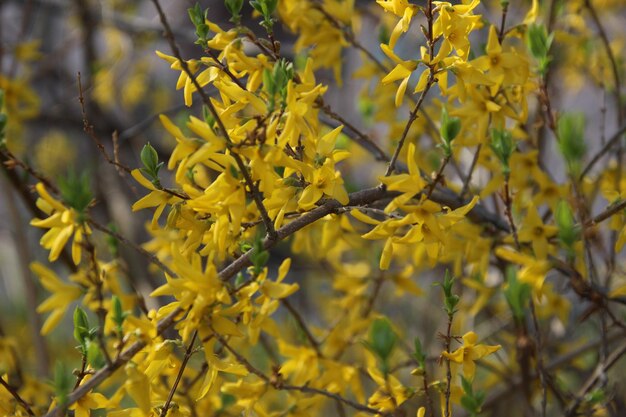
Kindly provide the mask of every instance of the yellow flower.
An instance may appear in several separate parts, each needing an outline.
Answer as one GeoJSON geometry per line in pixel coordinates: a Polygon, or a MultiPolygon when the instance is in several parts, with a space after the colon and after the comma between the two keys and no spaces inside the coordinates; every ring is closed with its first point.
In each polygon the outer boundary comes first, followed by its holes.
{"type": "Polygon", "coordinates": [[[459,57],[466,61],[469,54],[470,44],[468,37],[470,32],[480,23],[481,15],[473,15],[469,13],[480,3],[479,0],[473,0],[468,4],[461,4],[453,6],[448,2],[435,2],[439,11],[439,18],[434,22],[433,29],[433,36],[436,38],[443,35],[443,41],[434,63],[448,56],[450,52],[454,49],[459,57]]]}
{"type": "Polygon", "coordinates": [[[491,25],[486,49],[486,54],[472,61],[472,64],[481,70],[488,71],[490,76],[496,82],[491,87],[491,91],[494,96],[501,84],[511,84],[515,79],[514,74],[519,73],[523,76],[516,78],[527,78],[529,65],[527,61],[522,58],[522,56],[512,52],[503,52],[503,49],[499,42],[497,32],[495,27],[491,25]],[[525,72],[526,77],[523,77],[525,72]]]}
{"type": "Polygon", "coordinates": [[[558,230],[556,226],[548,225],[544,225],[542,220],[534,206],[530,206],[528,210],[519,232],[519,238],[520,242],[531,242],[535,257],[541,260],[545,260],[549,254],[550,247],[548,241],[548,239],[554,236],[558,230]]]}
{"type": "MultiPolygon", "coordinates": [[[[400,58],[392,51],[391,47],[381,43],[381,48],[386,55],[397,64],[392,71],[383,78],[381,82],[384,85],[400,80],[402,80],[397,90],[395,98],[395,104],[397,108],[402,104],[403,98],[410,78],[412,74],[417,68],[417,62],[410,60],[405,61],[400,58]]],[[[424,73],[428,74],[428,70],[424,73]]]]}
{"type": "Polygon", "coordinates": [[[158,227],[158,220],[167,205],[181,201],[181,199],[155,187],[150,181],[143,176],[139,169],[135,169],[131,173],[134,179],[147,189],[151,190],[151,192],[133,204],[132,209],[134,211],[151,207],[157,207],[153,216],[151,227],[155,231],[158,227]]]}
{"type": "Polygon", "coordinates": [[[38,262],[35,262],[30,265],[31,270],[39,277],[43,287],[52,294],[36,308],[38,313],[52,311],[52,314],[47,318],[42,327],[41,332],[44,336],[56,327],[71,304],[82,295],[82,290],[77,286],[63,282],[55,273],[38,262]]]}
{"type": "Polygon", "coordinates": [[[498,247],[495,251],[496,256],[505,260],[523,266],[519,274],[520,281],[531,285],[538,294],[541,294],[546,275],[551,267],[549,262],[545,259],[537,259],[528,255],[519,253],[504,247],[498,247]]]}
{"type": "Polygon", "coordinates": [[[392,207],[388,207],[385,211],[389,212],[393,210],[398,206],[403,205],[416,195],[425,187],[426,183],[422,178],[416,159],[416,148],[414,143],[409,143],[408,147],[407,158],[408,174],[406,173],[379,178],[382,183],[386,185],[387,189],[391,191],[397,191],[402,192],[402,195],[394,198],[392,207]]]}
{"type": "Polygon", "coordinates": [[[389,48],[393,49],[401,33],[404,33],[408,31],[412,17],[415,15],[418,9],[416,5],[410,3],[406,0],[377,0],[377,2],[386,12],[390,12],[401,18],[394,28],[390,37],[389,48]]]}
{"type": "MultiPolygon", "coordinates": [[[[75,417],[89,417],[91,410],[96,409],[106,408],[108,404],[108,399],[103,395],[99,393],[91,392],[80,398],[73,404],[69,407],[70,410],[74,410],[75,417]]],[[[85,382],[89,379],[85,378],[85,382]]]]}
{"type": "Polygon", "coordinates": [[[478,340],[478,335],[474,332],[470,331],[463,336],[463,346],[451,353],[447,352],[442,352],[442,356],[456,363],[463,364],[463,371],[464,375],[467,379],[472,380],[475,373],[475,361],[495,352],[499,350],[502,346],[498,345],[492,346],[480,344],[476,344],[478,340]]]}
{"type": "Polygon", "coordinates": [[[37,207],[49,216],[47,219],[34,219],[29,223],[36,227],[45,228],[49,229],[40,240],[40,244],[46,249],[50,249],[49,260],[51,263],[57,260],[65,245],[71,237],[73,237],[72,250],[71,250],[73,262],[77,265],[80,263],[81,255],[81,246],[83,239],[83,233],[91,234],[91,230],[88,226],[80,221],[78,213],[73,208],[68,208],[49,194],[42,182],[38,183],[35,187],[41,197],[37,200],[37,207]]]}

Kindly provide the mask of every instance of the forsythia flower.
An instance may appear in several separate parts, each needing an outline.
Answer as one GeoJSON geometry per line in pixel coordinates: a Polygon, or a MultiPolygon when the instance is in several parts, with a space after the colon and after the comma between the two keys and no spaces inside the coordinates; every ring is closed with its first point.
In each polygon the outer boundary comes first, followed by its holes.
{"type": "Polygon", "coordinates": [[[55,273],[38,262],[33,262],[30,267],[33,272],[38,275],[43,286],[51,295],[36,308],[38,313],[52,311],[52,314],[47,318],[42,327],[41,332],[43,335],[47,334],[55,327],[56,327],[71,304],[82,295],[82,290],[77,286],[63,282],[55,273]]]}
{"type": "Polygon", "coordinates": [[[57,200],[50,195],[42,183],[38,183],[35,187],[41,197],[37,200],[37,207],[49,216],[47,219],[33,219],[30,224],[36,227],[45,228],[49,229],[40,240],[40,244],[46,249],[50,249],[49,260],[52,262],[57,260],[65,245],[72,236],[73,238],[71,253],[73,262],[77,265],[80,263],[81,255],[81,244],[83,240],[83,233],[91,234],[91,229],[85,223],[81,221],[78,214],[74,209],[65,207],[62,203],[57,200]]]}
{"type": "Polygon", "coordinates": [[[412,17],[415,15],[418,9],[415,4],[411,4],[406,0],[377,0],[377,3],[384,8],[386,12],[390,12],[401,18],[394,28],[390,37],[389,48],[393,49],[401,33],[404,33],[408,31],[412,17]]]}
{"type": "Polygon", "coordinates": [[[476,344],[478,337],[475,332],[470,331],[463,336],[463,346],[453,352],[443,352],[442,356],[458,364],[463,364],[463,371],[464,375],[467,379],[472,380],[475,373],[475,361],[495,352],[499,350],[502,347],[499,345],[491,346],[480,344],[476,344]]]}

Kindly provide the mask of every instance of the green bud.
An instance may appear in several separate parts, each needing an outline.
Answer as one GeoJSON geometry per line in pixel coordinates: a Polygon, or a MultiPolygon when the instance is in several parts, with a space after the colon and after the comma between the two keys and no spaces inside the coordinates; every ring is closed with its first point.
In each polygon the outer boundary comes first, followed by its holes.
{"type": "Polygon", "coordinates": [[[196,29],[196,35],[198,39],[195,43],[204,46],[208,40],[209,34],[209,28],[206,22],[208,15],[208,9],[203,12],[203,10],[197,2],[193,8],[188,9],[188,13],[190,18],[196,29]]]}
{"type": "Polygon", "coordinates": [[[413,357],[415,358],[418,363],[420,368],[423,369],[425,368],[425,364],[426,356],[424,352],[423,353],[423,348],[420,340],[417,336],[414,340],[414,346],[415,352],[413,353],[413,357]]]}
{"type": "Polygon", "coordinates": [[[397,336],[393,330],[390,323],[386,318],[374,320],[370,328],[369,339],[366,344],[369,349],[381,359],[383,372],[388,373],[388,360],[394,348],[397,341],[397,336]]]}
{"type": "Polygon", "coordinates": [[[268,32],[272,31],[274,21],[271,16],[274,12],[276,8],[278,0],[251,0],[250,5],[258,12],[263,16],[263,21],[261,24],[268,32]]]}
{"type": "Polygon", "coordinates": [[[573,254],[575,244],[580,238],[580,229],[576,224],[572,210],[570,206],[566,201],[563,200],[558,203],[555,213],[555,222],[558,229],[557,236],[560,243],[567,249],[570,254],[573,254]]]}
{"type": "Polygon", "coordinates": [[[460,297],[457,295],[452,293],[453,285],[455,278],[450,274],[449,270],[446,270],[443,283],[436,283],[433,285],[440,285],[444,293],[444,309],[450,318],[452,318],[456,311],[456,307],[460,301],[460,297]]]}
{"type": "Polygon", "coordinates": [[[586,146],[584,137],[585,125],[585,119],[583,114],[564,114],[559,117],[557,129],[559,140],[559,148],[567,164],[570,174],[576,176],[580,173],[583,159],[586,152],[586,146]]]}
{"type": "Polygon", "coordinates": [[[150,180],[156,188],[161,188],[160,179],[159,181],[158,173],[164,163],[158,161],[158,154],[155,148],[153,148],[151,144],[147,143],[142,149],[140,154],[140,158],[144,166],[145,167],[140,170],[148,176],[150,180]]]}
{"type": "Polygon", "coordinates": [[[188,14],[190,18],[190,19],[195,26],[197,26],[204,23],[204,16],[201,7],[198,3],[196,3],[193,8],[189,8],[188,10],[188,14]]]}
{"type": "Polygon", "coordinates": [[[0,89],[0,112],[1,112],[4,106],[5,95],[5,91],[2,89],[0,89]]]}
{"type": "Polygon", "coordinates": [[[246,278],[242,272],[239,272],[236,276],[234,285],[236,289],[237,288],[238,288],[246,282],[246,278]]]}
{"type": "Polygon", "coordinates": [[[502,129],[491,129],[491,135],[490,148],[502,164],[503,173],[507,177],[509,176],[510,172],[509,160],[516,148],[510,132],[502,129]]]}
{"type": "Polygon", "coordinates": [[[73,317],[74,331],[74,338],[84,347],[86,343],[90,336],[90,329],[88,319],[86,314],[84,310],[80,307],[76,307],[74,311],[73,317]]]}
{"type": "Polygon", "coordinates": [[[243,0],[225,0],[225,5],[232,17],[231,19],[234,23],[238,23],[240,20],[240,12],[242,8],[243,4],[243,0]]]}
{"type": "Polygon", "coordinates": [[[478,416],[481,411],[481,408],[485,398],[485,391],[474,392],[472,385],[472,381],[465,378],[461,375],[461,384],[463,391],[463,395],[461,399],[461,403],[462,407],[468,411],[471,417],[478,416]]]}
{"type": "Polygon", "coordinates": [[[212,130],[215,122],[213,115],[209,109],[208,106],[204,105],[202,107],[203,119],[212,130]]]}
{"type": "Polygon", "coordinates": [[[444,151],[446,157],[450,157],[452,154],[452,147],[451,149],[452,142],[457,136],[461,129],[461,122],[459,118],[455,117],[450,118],[448,114],[447,110],[444,106],[442,109],[441,124],[440,132],[443,141],[441,145],[444,151]]]}
{"type": "Polygon", "coordinates": [[[55,367],[54,378],[53,383],[55,395],[59,406],[64,406],[67,402],[68,396],[72,388],[72,376],[63,362],[56,362],[55,367]]]}
{"type": "Polygon", "coordinates": [[[517,273],[514,266],[509,266],[506,271],[507,279],[507,287],[504,291],[505,297],[515,319],[520,322],[524,319],[526,306],[530,298],[531,292],[531,288],[528,284],[520,282],[517,277],[517,273]]]}
{"type": "Polygon", "coordinates": [[[549,55],[549,51],[554,37],[553,33],[548,35],[545,25],[533,24],[528,27],[526,41],[531,54],[539,63],[539,70],[542,76],[545,74],[551,59],[549,55]]]}
{"type": "Polygon", "coordinates": [[[91,188],[89,182],[89,178],[85,172],[79,176],[71,169],[64,178],[59,178],[59,188],[63,201],[68,205],[76,210],[80,215],[84,214],[92,200],[91,188]]]}
{"type": "Polygon", "coordinates": [[[157,168],[158,162],[158,154],[155,148],[148,142],[142,149],[140,154],[140,158],[145,168],[153,173],[157,168]]]}
{"type": "Polygon", "coordinates": [[[125,319],[128,315],[128,312],[124,312],[122,304],[120,298],[113,294],[112,299],[112,310],[111,308],[112,318],[113,322],[116,324],[118,332],[122,333],[122,326],[125,319]]]}
{"type": "Polygon", "coordinates": [[[104,357],[97,342],[90,340],[86,340],[86,353],[87,363],[91,365],[94,369],[98,369],[102,368],[105,364],[104,357]]]}

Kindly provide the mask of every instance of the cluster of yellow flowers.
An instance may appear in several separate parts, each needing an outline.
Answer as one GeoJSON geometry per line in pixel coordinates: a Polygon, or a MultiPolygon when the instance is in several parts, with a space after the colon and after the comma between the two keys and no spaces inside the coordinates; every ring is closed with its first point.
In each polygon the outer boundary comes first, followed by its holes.
{"type": "MultiPolygon", "coordinates": [[[[74,304],[73,325],[80,366],[71,377],[67,369],[58,365],[51,390],[36,392],[28,379],[14,390],[15,363],[0,358],[0,416],[55,415],[72,410],[77,417],[87,417],[100,408],[113,417],[235,415],[263,416],[374,415],[450,416],[461,411],[476,417],[488,404],[506,396],[504,384],[523,385],[523,398],[515,398],[526,415],[543,410],[602,415],[611,397],[589,389],[567,399],[562,392],[576,389],[568,382],[555,383],[561,371],[546,355],[561,353],[570,321],[572,295],[590,305],[583,318],[597,313],[603,322],[601,373],[616,363],[607,361],[607,321],[624,326],[613,310],[623,303],[624,279],[616,258],[625,242],[626,185],[620,162],[596,173],[591,168],[613,145],[617,150],[623,126],[595,158],[586,156],[584,119],[564,112],[557,117],[547,84],[554,65],[552,43],[562,42],[565,62],[580,60],[580,54],[568,46],[594,37],[575,13],[585,7],[598,25],[595,0],[569,2],[557,12],[538,1],[516,2],[378,0],[363,10],[381,20],[380,50],[370,51],[361,44],[358,28],[366,24],[353,0],[254,0],[250,2],[267,35],[261,36],[241,24],[242,0],[224,0],[233,24],[217,24],[198,5],[188,11],[204,56],[185,60],[158,0],[154,0],[172,53],[156,52],[176,72],[186,107],[203,109],[183,122],[161,115],[160,122],[173,146],[168,161],[160,162],[157,151],[147,143],[141,153],[141,167],[127,171],[147,192],[132,205],[132,211],[151,210],[150,240],[136,249],[150,261],[161,284],[152,290],[150,303],[124,283],[127,272],[117,253],[117,243],[129,243],[114,230],[100,225],[89,213],[94,204],[85,184],[73,179],[57,189],[41,174],[36,207],[48,217],[32,219],[32,226],[47,229],[40,242],[52,263],[66,255],[73,270],[67,281],[41,262],[30,265],[49,295],[37,311],[50,313],[40,332],[50,335],[74,304]],[[361,52],[363,63],[354,76],[365,81],[362,93],[363,118],[384,135],[361,131],[330,107],[325,96],[345,78],[342,53],[353,46],[361,52]],[[438,308],[419,312],[432,321],[431,334],[416,334],[413,306],[434,280],[438,308]],[[279,21],[296,36],[293,63],[275,38],[274,27],[279,21]],[[566,168],[558,172],[545,157],[546,139],[557,142],[566,168]],[[375,182],[359,189],[355,172],[366,166],[375,182]],[[336,85],[319,83],[321,69],[332,68],[336,85]],[[311,314],[296,306],[299,295],[321,313],[311,314]],[[98,242],[101,233],[116,240],[115,251],[98,242]],[[563,27],[577,31],[559,31],[553,13],[563,13],[563,27]],[[497,319],[497,330],[483,331],[481,324],[497,319]],[[309,284],[315,274],[325,275],[324,284],[309,284]],[[380,290],[388,282],[394,294],[380,290]]],[[[613,65],[619,124],[626,113],[619,99],[621,64],[608,44],[610,53],[590,52],[604,73],[613,65]]],[[[140,70],[125,101],[132,107],[144,79],[140,70]]],[[[28,166],[0,143],[3,160],[24,168],[28,166]]],[[[106,89],[96,89],[96,97],[104,106],[111,100],[106,89]]],[[[0,338],[0,352],[11,352],[14,346],[0,338]]],[[[574,66],[557,70],[581,76],[574,66]]],[[[17,98],[6,102],[11,117],[17,98]]],[[[34,106],[29,89],[22,99],[34,106]]],[[[95,77],[111,77],[112,68],[95,77]]]]}

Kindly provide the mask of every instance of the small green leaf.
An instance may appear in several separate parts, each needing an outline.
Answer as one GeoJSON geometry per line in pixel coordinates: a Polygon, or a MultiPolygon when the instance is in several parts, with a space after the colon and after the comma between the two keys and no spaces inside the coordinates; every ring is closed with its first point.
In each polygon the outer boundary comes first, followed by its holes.
{"type": "Polygon", "coordinates": [[[237,24],[240,22],[240,17],[241,19],[240,13],[243,6],[243,0],[225,0],[225,5],[227,9],[231,15],[232,16],[231,21],[237,24]]]}
{"type": "Polygon", "coordinates": [[[72,388],[72,375],[67,368],[64,363],[60,362],[56,362],[55,367],[54,378],[53,382],[54,390],[57,401],[60,406],[64,406],[67,402],[68,396],[72,388]]]}
{"type": "Polygon", "coordinates": [[[442,137],[442,147],[444,151],[446,157],[450,157],[452,154],[452,142],[458,135],[461,129],[461,122],[459,118],[455,117],[450,118],[448,114],[447,109],[443,106],[442,111],[441,124],[440,133],[442,137]]]}
{"type": "Polygon", "coordinates": [[[73,317],[74,331],[74,338],[80,343],[82,347],[85,347],[86,341],[90,336],[90,329],[88,319],[86,314],[84,310],[80,307],[76,307],[74,311],[73,317]]]}
{"type": "Polygon", "coordinates": [[[122,326],[125,319],[128,315],[128,313],[123,311],[122,304],[120,298],[113,294],[112,299],[112,310],[111,308],[113,322],[115,323],[119,332],[122,332],[122,326]]]}
{"type": "MultiPolygon", "coordinates": [[[[85,214],[86,210],[91,202],[92,198],[91,189],[89,181],[89,176],[85,173],[78,175],[71,169],[66,176],[59,179],[59,188],[63,201],[68,205],[73,208],[81,215],[85,214]]],[[[81,217],[79,220],[83,220],[81,217]]]]}
{"type": "Polygon", "coordinates": [[[580,229],[576,224],[572,210],[569,204],[566,201],[562,200],[558,203],[555,213],[555,222],[558,229],[557,236],[559,241],[570,253],[570,255],[573,255],[575,243],[580,240],[580,229]]]}
{"type": "Polygon", "coordinates": [[[425,368],[425,364],[426,356],[424,352],[423,353],[423,348],[420,340],[417,336],[414,340],[414,346],[415,352],[414,350],[413,356],[416,360],[418,363],[420,368],[423,369],[425,368]]]}
{"type": "Polygon", "coordinates": [[[491,129],[491,136],[490,147],[494,154],[502,164],[503,173],[507,178],[510,173],[509,160],[515,150],[515,145],[513,141],[511,133],[509,131],[501,129],[491,129]]]}
{"type": "Polygon", "coordinates": [[[531,293],[531,288],[529,285],[518,280],[517,276],[516,267],[510,265],[507,269],[506,273],[507,277],[507,286],[504,292],[505,297],[515,319],[519,322],[523,321],[525,315],[526,307],[530,299],[531,293]]]}
{"type": "Polygon", "coordinates": [[[559,148],[565,160],[571,175],[576,176],[580,173],[582,162],[586,152],[586,145],[584,136],[585,126],[585,119],[583,114],[570,114],[562,114],[558,120],[557,130],[559,138],[559,148]]]}
{"type": "Polygon", "coordinates": [[[368,344],[369,348],[380,358],[383,364],[383,371],[387,371],[387,362],[394,348],[397,341],[397,336],[393,330],[389,321],[385,318],[384,318],[374,320],[370,328],[368,344]]]}
{"type": "Polygon", "coordinates": [[[86,353],[87,363],[95,369],[99,369],[103,367],[106,363],[103,355],[97,342],[93,340],[86,340],[86,353]]]}
{"type": "Polygon", "coordinates": [[[140,158],[146,170],[151,172],[155,172],[157,168],[158,164],[158,154],[155,148],[148,142],[142,149],[140,154],[140,158]]]}

